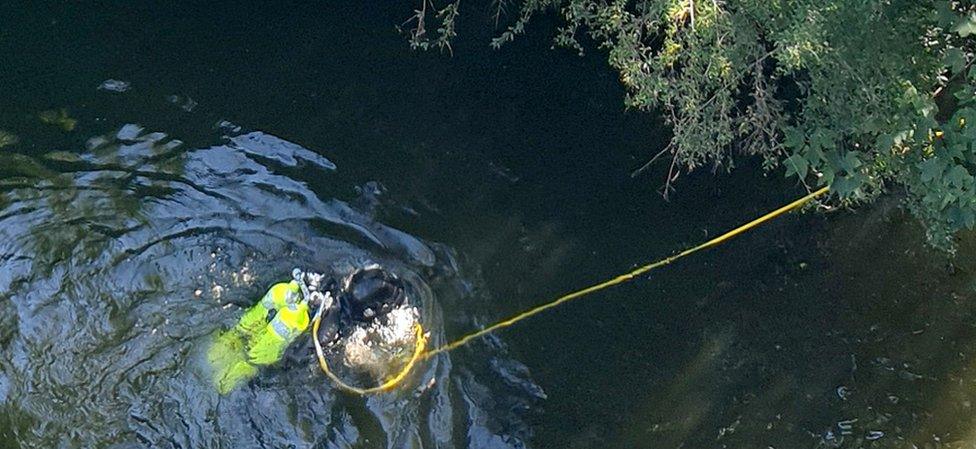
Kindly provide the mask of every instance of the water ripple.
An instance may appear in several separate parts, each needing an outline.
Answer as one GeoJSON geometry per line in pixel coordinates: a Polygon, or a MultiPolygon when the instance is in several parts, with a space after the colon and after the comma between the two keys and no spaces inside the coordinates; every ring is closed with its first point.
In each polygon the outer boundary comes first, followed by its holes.
{"type": "MultiPolygon", "coordinates": [[[[443,308],[461,304],[475,291],[460,273],[452,249],[432,244],[375,220],[371,209],[310,189],[309,181],[326,179],[339,168],[325,157],[296,144],[262,132],[234,133],[213,146],[191,149],[168,133],[148,130],[139,124],[125,124],[106,134],[90,138],[82,151],[54,151],[37,157],[11,152],[0,154],[0,302],[0,401],[8,417],[0,432],[27,447],[387,447],[392,448],[523,447],[529,432],[522,419],[528,404],[545,397],[523,366],[490,347],[485,349],[490,368],[457,370],[448,354],[437,357],[415,374],[412,386],[398,393],[361,399],[339,395],[316,370],[308,343],[292,349],[284,363],[266,370],[250,384],[221,398],[211,388],[200,352],[214,332],[235,322],[241,309],[296,266],[312,267],[341,275],[369,261],[380,262],[402,275],[420,304],[434,345],[445,342],[443,308]]],[[[475,316],[458,310],[450,321],[473,326],[475,316]]]]}

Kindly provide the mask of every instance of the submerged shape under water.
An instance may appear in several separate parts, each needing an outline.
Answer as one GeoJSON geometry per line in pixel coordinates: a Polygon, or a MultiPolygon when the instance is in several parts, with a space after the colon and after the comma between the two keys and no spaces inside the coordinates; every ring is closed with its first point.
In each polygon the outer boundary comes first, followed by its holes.
{"type": "MultiPolygon", "coordinates": [[[[186,448],[227,447],[389,447],[394,448],[523,447],[530,432],[523,420],[531,405],[544,396],[517,362],[506,358],[499,348],[480,351],[479,359],[495,360],[495,372],[456,368],[446,353],[424,364],[403,391],[364,399],[337,392],[317,370],[307,338],[290,350],[284,362],[263,370],[252,380],[224,397],[213,391],[202,352],[214,334],[233,325],[245,308],[258,299],[270,284],[286,279],[295,266],[342,274],[371,261],[382,264],[404,278],[422,306],[421,318],[437,346],[445,341],[441,303],[463,302],[468,289],[447,246],[429,243],[376,221],[370,212],[313,191],[306,180],[327,178],[338,168],[327,159],[294,143],[258,131],[213,138],[224,142],[204,148],[189,148],[173,136],[130,123],[88,140],[87,149],[52,152],[46,157],[0,153],[0,164],[12,173],[0,179],[0,308],[0,403],[3,407],[2,431],[21,447],[186,448]],[[488,387],[500,373],[505,382],[488,387]],[[297,169],[304,178],[291,177],[297,169]]],[[[473,316],[457,316],[451,322],[472,322],[473,316]]]]}

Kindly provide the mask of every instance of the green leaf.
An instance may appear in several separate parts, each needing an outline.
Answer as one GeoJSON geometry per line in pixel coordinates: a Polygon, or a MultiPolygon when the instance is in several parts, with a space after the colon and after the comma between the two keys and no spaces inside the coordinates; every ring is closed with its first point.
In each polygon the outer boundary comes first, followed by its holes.
{"type": "Polygon", "coordinates": [[[943,169],[943,164],[936,158],[930,158],[916,165],[920,174],[920,178],[923,183],[928,183],[941,176],[943,169]]]}
{"type": "Polygon", "coordinates": [[[965,18],[964,18],[954,27],[952,31],[957,33],[962,37],[968,37],[969,35],[976,34],[976,13],[974,13],[965,18]]]}
{"type": "Polygon", "coordinates": [[[826,157],[824,153],[819,149],[809,148],[805,155],[805,158],[809,163],[811,167],[816,167],[820,165],[821,161],[826,161],[826,157]]]}
{"type": "Polygon", "coordinates": [[[843,197],[852,195],[861,185],[863,181],[863,177],[856,173],[855,175],[836,177],[831,185],[831,189],[839,195],[843,197]]]}
{"type": "MultiPolygon", "coordinates": [[[[970,88],[970,89],[963,88],[965,89],[958,89],[953,95],[957,100],[961,104],[967,104],[973,101],[976,96],[974,93],[974,89],[970,88]]],[[[976,65],[974,65],[973,69],[976,70],[976,65]]]]}
{"type": "Polygon", "coordinates": [[[953,206],[947,212],[948,218],[956,224],[960,228],[965,227],[971,230],[976,222],[976,214],[972,209],[959,206],[953,206]]]}
{"type": "Polygon", "coordinates": [[[844,163],[843,165],[845,170],[849,172],[853,171],[862,165],[862,164],[856,153],[852,151],[850,151],[845,154],[843,159],[844,163]]]}
{"type": "Polygon", "coordinates": [[[843,164],[843,160],[841,156],[839,151],[835,150],[832,150],[824,152],[826,161],[828,165],[835,169],[836,171],[840,171],[844,170],[843,164]]]}
{"type": "Polygon", "coordinates": [[[784,164],[786,168],[786,177],[796,174],[801,180],[807,177],[809,166],[808,160],[798,154],[794,154],[785,160],[784,164]]]}
{"type": "Polygon", "coordinates": [[[825,153],[829,164],[837,171],[843,171],[851,175],[861,163],[855,152],[847,151],[846,153],[839,150],[830,150],[825,153]]]}
{"type": "MultiPolygon", "coordinates": [[[[971,141],[976,140],[976,109],[972,108],[963,108],[958,111],[960,116],[965,119],[965,126],[960,130],[960,134],[971,141]]],[[[956,124],[960,123],[957,119],[956,124]]]]}
{"type": "Polygon", "coordinates": [[[954,165],[948,172],[945,179],[958,188],[962,188],[970,184],[973,178],[963,166],[959,165],[954,165]]]}
{"type": "Polygon", "coordinates": [[[789,127],[791,128],[786,128],[784,132],[785,136],[784,143],[787,147],[793,149],[798,150],[802,148],[805,142],[805,136],[801,131],[794,127],[789,127]]]}
{"type": "Polygon", "coordinates": [[[937,20],[939,23],[946,27],[951,25],[955,22],[957,17],[953,10],[950,1],[942,1],[937,3],[935,9],[937,20]]]}
{"type": "Polygon", "coordinates": [[[960,208],[963,216],[963,223],[967,229],[972,229],[976,223],[976,213],[970,208],[960,208]]]}
{"type": "Polygon", "coordinates": [[[810,144],[811,148],[828,150],[835,147],[835,142],[832,137],[830,133],[823,129],[817,129],[812,135],[810,139],[810,144]]]}
{"type": "Polygon", "coordinates": [[[958,48],[951,48],[946,51],[944,63],[954,73],[959,73],[966,67],[967,61],[965,52],[958,48]]]}
{"type": "Polygon", "coordinates": [[[943,195],[942,200],[939,206],[940,209],[943,209],[957,199],[956,195],[950,191],[942,191],[943,195]]]}
{"type": "Polygon", "coordinates": [[[915,124],[918,135],[926,135],[933,129],[937,128],[939,125],[937,121],[934,118],[925,116],[921,116],[917,118],[915,124]]]}
{"type": "Polygon", "coordinates": [[[945,145],[944,148],[945,155],[954,159],[963,160],[967,159],[965,153],[968,152],[968,148],[964,142],[957,142],[951,145],[945,145]]]}
{"type": "Polygon", "coordinates": [[[877,137],[875,143],[876,147],[881,151],[889,151],[894,145],[894,138],[891,134],[882,134],[877,137]]]}
{"type": "Polygon", "coordinates": [[[830,165],[826,165],[821,169],[822,177],[822,185],[827,185],[832,186],[835,178],[835,172],[830,165]]]}

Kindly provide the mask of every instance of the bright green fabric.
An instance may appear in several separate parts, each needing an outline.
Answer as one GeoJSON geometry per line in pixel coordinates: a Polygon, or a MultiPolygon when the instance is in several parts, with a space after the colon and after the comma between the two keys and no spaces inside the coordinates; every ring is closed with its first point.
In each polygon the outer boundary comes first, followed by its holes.
{"type": "Polygon", "coordinates": [[[255,333],[250,341],[248,356],[251,363],[262,365],[272,364],[280,360],[286,348],[293,342],[307,329],[309,321],[307,304],[303,302],[292,307],[286,307],[278,310],[273,319],[264,328],[261,332],[255,333]]]}
{"type": "Polygon", "coordinates": [[[242,335],[235,328],[219,334],[212,344],[208,352],[208,359],[211,366],[214,386],[220,394],[226,394],[245,381],[257,374],[257,368],[247,363],[243,355],[245,343],[242,335]]]}
{"type": "Polygon", "coordinates": [[[254,377],[258,372],[258,366],[269,365],[280,360],[288,346],[293,342],[309,327],[308,304],[299,300],[300,296],[298,284],[294,282],[275,284],[262,299],[244,313],[236,326],[218,335],[208,351],[208,359],[212,367],[213,383],[220,394],[226,394],[242,383],[254,377]],[[273,309],[275,313],[269,322],[268,317],[273,309]]]}
{"type": "Polygon", "coordinates": [[[278,310],[284,308],[289,303],[297,303],[300,295],[300,287],[296,281],[292,281],[288,283],[280,283],[272,286],[259,303],[269,310],[272,309],[278,310]]]}

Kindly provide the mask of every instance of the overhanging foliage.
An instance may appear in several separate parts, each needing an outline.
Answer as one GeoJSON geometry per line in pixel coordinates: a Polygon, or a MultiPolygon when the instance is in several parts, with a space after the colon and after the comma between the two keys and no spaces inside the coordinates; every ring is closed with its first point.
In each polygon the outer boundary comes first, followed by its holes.
{"type": "MultiPolygon", "coordinates": [[[[781,167],[809,188],[828,184],[842,203],[867,201],[886,191],[903,191],[906,206],[926,224],[930,242],[939,247],[951,250],[953,233],[976,226],[976,71],[973,67],[976,30],[976,8],[972,1],[922,0],[525,0],[514,5],[496,1],[494,7],[514,13],[510,24],[490,43],[497,48],[524,32],[532,17],[541,13],[558,14],[563,21],[554,42],[581,52],[585,49],[578,39],[585,34],[608,54],[608,60],[628,90],[627,107],[660,111],[673,132],[672,141],[661,155],[671,165],[665,184],[665,195],[680,172],[705,166],[732,169],[735,153],[762,157],[768,170],[781,167]]],[[[461,3],[456,1],[439,5],[423,0],[406,31],[414,48],[450,48],[461,3]]]]}

